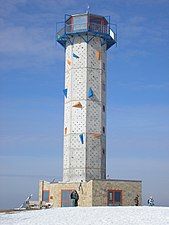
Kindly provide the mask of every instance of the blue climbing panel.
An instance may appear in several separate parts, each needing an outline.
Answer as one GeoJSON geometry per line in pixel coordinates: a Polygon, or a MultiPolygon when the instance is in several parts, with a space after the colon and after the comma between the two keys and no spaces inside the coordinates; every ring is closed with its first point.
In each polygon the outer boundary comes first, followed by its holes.
{"type": "Polygon", "coordinates": [[[90,98],[94,96],[93,90],[90,88],[89,87],[88,94],[89,99],[90,98]]]}
{"type": "Polygon", "coordinates": [[[84,144],[84,141],[83,134],[80,134],[79,137],[82,144],[84,144]]]}
{"type": "Polygon", "coordinates": [[[67,89],[64,89],[63,92],[65,97],[67,98],[67,89]]]}
{"type": "Polygon", "coordinates": [[[79,56],[74,53],[73,54],[74,59],[75,58],[79,58],[79,56]]]}

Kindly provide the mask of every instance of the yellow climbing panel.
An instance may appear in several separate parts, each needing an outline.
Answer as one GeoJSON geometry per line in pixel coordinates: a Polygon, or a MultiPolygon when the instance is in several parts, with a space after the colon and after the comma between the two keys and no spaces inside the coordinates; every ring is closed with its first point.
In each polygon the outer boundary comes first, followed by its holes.
{"type": "Polygon", "coordinates": [[[99,61],[101,58],[101,52],[100,51],[96,51],[96,57],[99,61]]]}
{"type": "Polygon", "coordinates": [[[67,59],[67,62],[70,66],[72,62],[70,59],[67,59]]]}
{"type": "Polygon", "coordinates": [[[82,105],[79,101],[78,103],[74,104],[73,107],[80,108],[82,109],[82,105]]]}
{"type": "Polygon", "coordinates": [[[96,138],[100,138],[101,136],[101,134],[99,133],[93,133],[93,137],[96,138]]]}

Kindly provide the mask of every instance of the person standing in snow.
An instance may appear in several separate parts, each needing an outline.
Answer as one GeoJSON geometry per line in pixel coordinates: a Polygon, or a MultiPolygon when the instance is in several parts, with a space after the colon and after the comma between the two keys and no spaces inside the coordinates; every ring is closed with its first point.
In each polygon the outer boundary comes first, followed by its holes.
{"type": "Polygon", "coordinates": [[[150,206],[154,206],[154,200],[152,196],[150,196],[150,198],[148,200],[148,205],[150,206]]]}
{"type": "Polygon", "coordinates": [[[137,195],[134,200],[135,204],[135,206],[139,206],[139,195],[137,195]]]}
{"type": "Polygon", "coordinates": [[[78,206],[79,195],[78,194],[76,190],[75,190],[71,193],[70,197],[72,202],[72,206],[74,207],[78,206]]]}

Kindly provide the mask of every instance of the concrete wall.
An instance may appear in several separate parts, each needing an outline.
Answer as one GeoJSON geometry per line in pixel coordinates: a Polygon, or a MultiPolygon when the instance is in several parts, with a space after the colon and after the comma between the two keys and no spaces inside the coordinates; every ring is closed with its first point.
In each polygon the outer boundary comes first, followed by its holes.
{"type": "Polygon", "coordinates": [[[42,187],[44,191],[45,190],[49,190],[50,192],[50,200],[49,200],[53,205],[53,207],[61,207],[61,191],[64,190],[77,190],[77,191],[79,195],[79,206],[107,206],[107,202],[108,190],[121,190],[122,192],[122,205],[125,206],[131,206],[135,204],[134,199],[138,194],[139,196],[139,205],[143,204],[142,203],[142,198],[141,200],[142,192],[142,185],[141,181],[134,181],[114,180],[90,180],[92,181],[82,183],[82,186],[79,191],[79,184],[81,183],[52,183],[40,181],[39,186],[39,201],[43,200],[42,199],[42,187]]]}
{"type": "Polygon", "coordinates": [[[63,182],[73,182],[88,181],[92,179],[105,179],[106,175],[106,111],[102,109],[106,107],[106,45],[102,45],[99,37],[87,37],[92,40],[87,44],[83,38],[87,38],[84,34],[84,37],[73,37],[70,41],[74,44],[67,43],[65,58],[65,87],[68,91],[67,96],[65,99],[64,122],[64,152],[63,175],[63,182]],[[91,87],[95,95],[91,99],[87,95],[88,91],[91,87]],[[79,137],[83,133],[84,143],[82,144],[79,137]],[[73,106],[79,103],[83,106],[81,108],[73,106]],[[74,53],[77,57],[73,57],[74,53]]]}
{"type": "Polygon", "coordinates": [[[86,139],[84,134],[84,145],[80,141],[79,135],[86,132],[86,99],[87,85],[86,81],[87,73],[87,44],[80,37],[76,37],[72,46],[70,43],[67,43],[65,58],[65,86],[68,90],[67,98],[65,98],[64,123],[64,131],[66,127],[68,132],[64,132],[64,153],[63,176],[63,181],[66,182],[85,180],[86,175],[85,172],[86,147],[86,139]],[[83,105],[81,109],[73,106],[79,102],[83,105]],[[79,58],[72,57],[74,52],[79,58]]]}

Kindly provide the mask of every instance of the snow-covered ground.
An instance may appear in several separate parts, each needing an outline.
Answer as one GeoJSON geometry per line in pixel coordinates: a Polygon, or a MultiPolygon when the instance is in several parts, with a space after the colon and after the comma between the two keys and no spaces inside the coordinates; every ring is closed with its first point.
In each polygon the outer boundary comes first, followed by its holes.
{"type": "Polygon", "coordinates": [[[42,210],[35,211],[31,211],[17,212],[13,214],[0,214],[0,224],[3,225],[169,225],[169,207],[148,207],[144,206],[142,207],[88,207],[82,208],[84,207],[70,208],[58,208],[42,210]]]}

